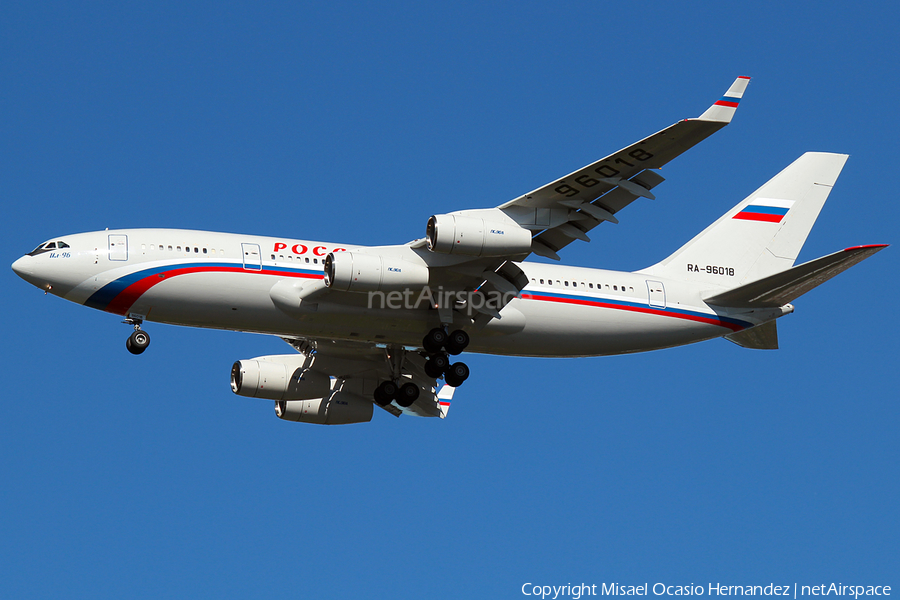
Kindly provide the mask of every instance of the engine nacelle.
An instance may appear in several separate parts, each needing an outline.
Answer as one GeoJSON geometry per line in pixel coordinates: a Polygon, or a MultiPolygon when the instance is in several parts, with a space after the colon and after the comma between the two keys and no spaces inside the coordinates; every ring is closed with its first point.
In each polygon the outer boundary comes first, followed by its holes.
{"type": "Polygon", "coordinates": [[[261,357],[260,359],[240,360],[234,363],[231,373],[231,386],[234,393],[242,396],[262,398],[274,400],[303,400],[319,398],[329,395],[331,388],[330,377],[315,370],[304,370],[296,364],[305,358],[301,355],[288,355],[284,357],[261,357]]]}
{"type": "Polygon", "coordinates": [[[304,400],[276,400],[275,405],[275,412],[278,417],[285,420],[318,424],[333,425],[368,422],[372,420],[374,403],[371,401],[351,392],[337,391],[323,398],[304,400]]]}
{"type": "Polygon", "coordinates": [[[325,257],[324,276],[325,285],[335,290],[356,292],[397,291],[421,288],[428,284],[429,270],[427,266],[417,264],[398,258],[343,251],[345,252],[330,253],[325,257]]]}
{"type": "Polygon", "coordinates": [[[427,246],[431,251],[440,253],[482,257],[526,254],[531,251],[532,232],[512,222],[491,221],[476,217],[448,214],[431,216],[428,221],[426,231],[427,246]]]}

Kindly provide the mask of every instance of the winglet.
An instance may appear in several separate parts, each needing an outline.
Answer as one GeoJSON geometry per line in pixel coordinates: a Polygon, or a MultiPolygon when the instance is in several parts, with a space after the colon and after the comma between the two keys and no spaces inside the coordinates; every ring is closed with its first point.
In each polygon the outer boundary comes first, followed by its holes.
{"type": "Polygon", "coordinates": [[[734,82],[722,98],[716,102],[699,117],[698,120],[722,122],[729,123],[732,119],[751,77],[739,76],[734,82]]]}
{"type": "Polygon", "coordinates": [[[449,410],[452,398],[456,388],[445,384],[439,391],[437,394],[441,419],[446,418],[447,414],[449,410]]]}

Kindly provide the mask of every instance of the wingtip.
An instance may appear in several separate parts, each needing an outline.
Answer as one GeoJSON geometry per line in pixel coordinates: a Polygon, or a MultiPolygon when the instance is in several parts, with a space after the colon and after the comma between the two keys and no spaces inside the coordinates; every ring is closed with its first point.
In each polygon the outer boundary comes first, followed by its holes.
{"type": "Polygon", "coordinates": [[[889,247],[889,244],[869,244],[867,245],[863,245],[846,248],[844,250],[845,252],[858,251],[870,249],[876,252],[888,247],[889,247]]]}
{"type": "Polygon", "coordinates": [[[730,123],[750,80],[749,76],[739,76],[734,81],[725,94],[700,116],[698,120],[730,123]]]}

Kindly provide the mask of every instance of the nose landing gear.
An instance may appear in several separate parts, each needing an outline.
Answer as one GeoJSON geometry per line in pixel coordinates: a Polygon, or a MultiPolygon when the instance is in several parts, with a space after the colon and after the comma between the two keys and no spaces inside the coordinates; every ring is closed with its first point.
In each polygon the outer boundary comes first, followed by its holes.
{"type": "Polygon", "coordinates": [[[129,352],[135,355],[139,355],[145,351],[149,345],[150,341],[150,337],[149,334],[141,329],[141,321],[130,319],[125,321],[125,322],[134,326],[134,331],[126,341],[126,347],[129,352]]]}

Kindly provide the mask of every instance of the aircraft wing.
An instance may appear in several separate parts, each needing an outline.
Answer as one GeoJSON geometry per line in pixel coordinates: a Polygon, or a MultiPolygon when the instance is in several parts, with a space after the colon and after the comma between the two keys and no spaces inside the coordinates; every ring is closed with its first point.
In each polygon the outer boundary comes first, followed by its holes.
{"type": "MultiPolygon", "coordinates": [[[[749,81],[749,77],[738,77],[722,97],[697,118],[683,120],[610,155],[493,209],[457,212],[452,215],[480,217],[485,212],[502,212],[505,219],[531,231],[530,252],[559,261],[558,251],[576,240],[590,241],[587,233],[604,221],[618,223],[617,213],[639,197],[654,198],[650,190],[663,181],[663,177],[654,171],[730,123],[749,81]]],[[[480,325],[500,316],[500,312],[513,296],[526,287],[527,278],[514,262],[526,259],[527,252],[514,255],[464,258],[445,266],[433,265],[431,285],[439,285],[446,289],[480,293],[484,299],[475,310],[481,313],[475,321],[480,325]],[[493,303],[487,300],[492,297],[499,300],[493,303]]],[[[425,253],[426,238],[408,244],[415,249],[425,253]]]]}
{"type": "Polygon", "coordinates": [[[537,230],[532,251],[537,254],[558,260],[557,252],[576,239],[590,241],[586,233],[604,221],[618,222],[614,215],[639,197],[654,198],[650,190],[665,179],[650,169],[659,168],[722,128],[730,122],[749,82],[750,77],[738,77],[723,96],[698,118],[683,120],[614,153],[498,207],[517,220],[533,216],[533,225],[547,224],[546,228],[537,230]]]}

